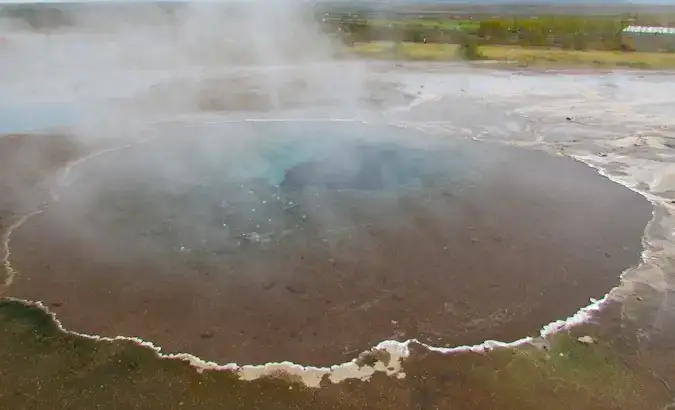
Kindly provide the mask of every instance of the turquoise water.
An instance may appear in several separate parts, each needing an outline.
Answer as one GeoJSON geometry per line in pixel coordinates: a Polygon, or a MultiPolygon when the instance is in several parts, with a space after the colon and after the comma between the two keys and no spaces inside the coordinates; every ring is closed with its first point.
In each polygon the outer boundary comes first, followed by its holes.
{"type": "Polygon", "coordinates": [[[262,179],[271,185],[289,188],[301,188],[305,186],[321,186],[328,189],[350,189],[385,190],[405,186],[418,186],[428,182],[436,176],[466,175],[466,167],[472,155],[460,146],[445,143],[417,144],[410,140],[410,133],[402,133],[392,127],[378,127],[355,124],[325,124],[288,128],[280,124],[259,126],[262,135],[270,135],[257,141],[257,145],[252,149],[256,153],[233,161],[227,159],[228,166],[220,170],[231,177],[245,179],[262,179]]]}
{"type": "Polygon", "coordinates": [[[279,186],[284,182],[286,170],[300,164],[315,158],[323,152],[330,152],[332,148],[331,144],[321,143],[311,140],[303,142],[292,136],[286,135],[262,145],[255,155],[248,156],[240,162],[231,162],[233,167],[225,172],[232,177],[238,177],[248,179],[260,178],[266,180],[270,185],[279,186]]]}
{"type": "MultiPolygon", "coordinates": [[[[134,149],[116,151],[84,164],[75,171],[79,176],[75,183],[63,188],[62,201],[80,201],[84,192],[91,195],[92,223],[101,231],[106,231],[121,250],[130,241],[147,241],[148,246],[161,242],[166,249],[208,249],[219,255],[237,252],[240,246],[252,243],[264,244],[291,235],[303,238],[323,235],[323,230],[339,229],[372,221],[378,216],[394,218],[400,199],[440,190],[451,192],[476,181],[475,172],[488,155],[458,139],[444,139],[384,126],[374,126],[358,123],[286,124],[282,123],[234,125],[222,123],[203,131],[189,130],[138,145],[134,149]]],[[[143,257],[146,248],[139,246],[139,257],[143,257]]]]}

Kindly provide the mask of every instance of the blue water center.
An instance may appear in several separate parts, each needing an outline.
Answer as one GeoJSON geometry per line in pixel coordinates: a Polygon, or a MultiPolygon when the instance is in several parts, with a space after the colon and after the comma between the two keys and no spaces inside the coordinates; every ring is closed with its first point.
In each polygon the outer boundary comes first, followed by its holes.
{"type": "Polygon", "coordinates": [[[261,179],[271,185],[291,190],[314,187],[330,190],[389,190],[401,187],[413,187],[432,183],[436,177],[442,176],[447,183],[449,176],[466,176],[468,163],[474,161],[475,150],[469,151],[447,140],[428,136],[420,136],[418,140],[410,140],[410,134],[394,127],[382,126],[365,126],[359,123],[347,124],[319,123],[293,127],[280,123],[256,124],[257,136],[248,140],[234,131],[227,131],[218,139],[202,140],[201,144],[218,146],[222,153],[214,158],[211,152],[211,164],[203,163],[194,165],[210,176],[220,173],[228,179],[252,180],[261,179]],[[242,141],[243,148],[234,155],[226,148],[228,140],[242,141]]]}

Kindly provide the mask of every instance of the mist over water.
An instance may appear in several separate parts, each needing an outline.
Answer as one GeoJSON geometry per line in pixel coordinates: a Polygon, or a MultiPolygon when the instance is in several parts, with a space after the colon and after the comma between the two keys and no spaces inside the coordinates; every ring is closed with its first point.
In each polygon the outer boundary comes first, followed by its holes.
{"type": "MultiPolygon", "coordinates": [[[[5,134],[40,131],[65,133],[86,151],[95,151],[153,137],[190,133],[195,155],[209,163],[217,152],[236,153],[236,160],[246,167],[261,161],[267,147],[257,139],[258,128],[238,124],[236,136],[228,135],[232,130],[193,126],[207,123],[199,115],[211,114],[210,122],[226,121],[233,113],[261,117],[292,116],[296,118],[352,118],[363,112],[383,90],[373,86],[362,63],[334,63],[340,49],[336,39],[322,32],[312,11],[302,1],[280,1],[154,3],[95,3],[25,6],[24,14],[3,12],[0,22],[0,131],[5,134]],[[193,124],[192,128],[180,126],[180,122],[193,124]],[[225,138],[210,138],[217,132],[225,138]]],[[[158,151],[147,153],[145,160],[169,181],[179,181],[183,165],[158,151]]],[[[322,137],[298,127],[295,134],[309,140],[322,137]]],[[[287,163],[306,150],[289,149],[287,163]]],[[[107,173],[125,175],[124,164],[118,170],[112,164],[107,173]]],[[[26,162],[23,166],[39,168],[44,164],[26,162]]],[[[376,132],[368,138],[378,138],[376,132]]],[[[271,136],[275,127],[268,128],[271,136]]]]}
{"type": "MultiPolygon", "coordinates": [[[[267,246],[298,236],[320,241],[365,225],[386,225],[392,228],[412,227],[415,223],[398,202],[407,196],[413,197],[426,189],[462,189],[462,185],[478,182],[481,173],[487,172],[504,154],[473,151],[467,146],[440,140],[410,141],[410,133],[392,127],[345,123],[324,122],[289,125],[289,123],[225,124],[207,126],[181,135],[163,137],[135,147],[108,154],[97,160],[84,163],[71,171],[59,190],[60,203],[47,213],[56,231],[72,231],[88,223],[109,240],[125,245],[151,232],[150,239],[163,242],[164,251],[240,251],[243,245],[257,244],[267,246]],[[246,140],[246,146],[237,145],[240,140],[246,140]]],[[[446,204],[420,204],[429,211],[446,204]]],[[[298,242],[296,252],[311,252],[298,242]]],[[[139,252],[144,253],[148,248],[140,247],[139,252]]]]}
{"type": "MultiPolygon", "coordinates": [[[[142,259],[163,259],[157,252],[185,252],[207,247],[214,252],[232,252],[247,243],[262,244],[288,236],[311,222],[312,237],[321,240],[331,232],[363,225],[364,216],[356,218],[348,206],[325,196],[327,191],[386,191],[391,198],[412,187],[431,183],[424,179],[453,163],[438,157],[431,166],[430,147],[414,149],[423,141],[409,141],[393,128],[306,122],[310,120],[379,118],[383,104],[406,104],[411,96],[378,79],[362,62],[341,60],[339,39],[323,32],[311,10],[302,1],[282,1],[214,2],[110,4],[55,5],[56,12],[36,8],[38,17],[0,19],[0,30],[5,40],[0,47],[0,93],[8,108],[0,111],[0,132],[10,133],[59,131],[80,146],[83,152],[95,152],[145,141],[150,142],[90,159],[50,179],[53,212],[45,214],[55,235],[84,238],[87,252],[110,261],[134,255],[142,259]],[[235,121],[249,117],[292,120],[266,124],[235,121]],[[135,239],[142,243],[131,252],[120,250],[135,239]],[[144,220],[151,210],[156,218],[144,220]]],[[[396,227],[408,223],[394,206],[384,220],[396,227]]],[[[381,203],[359,204],[364,215],[382,213],[381,203]]],[[[44,167],[35,161],[20,161],[23,168],[44,167]]]]}

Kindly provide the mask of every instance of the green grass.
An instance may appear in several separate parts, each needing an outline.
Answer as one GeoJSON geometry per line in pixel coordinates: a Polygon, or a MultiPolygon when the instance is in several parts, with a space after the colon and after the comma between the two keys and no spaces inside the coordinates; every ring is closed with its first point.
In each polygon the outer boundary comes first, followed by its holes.
{"type": "Polygon", "coordinates": [[[470,20],[435,19],[413,19],[399,20],[377,19],[368,20],[368,24],[373,27],[391,27],[400,28],[404,27],[429,29],[450,30],[456,30],[469,31],[477,29],[480,23],[478,21],[470,20]]]}

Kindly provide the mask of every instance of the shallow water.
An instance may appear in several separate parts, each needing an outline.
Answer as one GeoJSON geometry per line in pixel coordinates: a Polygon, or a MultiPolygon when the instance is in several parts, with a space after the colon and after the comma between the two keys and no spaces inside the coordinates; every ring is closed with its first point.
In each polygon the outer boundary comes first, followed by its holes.
{"type": "Polygon", "coordinates": [[[398,128],[352,123],[226,123],[205,125],[198,122],[180,127],[151,141],[94,158],[73,168],[57,189],[58,199],[15,231],[12,238],[12,264],[20,273],[10,288],[13,296],[50,302],[65,325],[91,334],[132,334],[157,343],[169,351],[189,351],[213,360],[252,363],[285,360],[317,364],[339,363],[384,339],[404,340],[415,337],[436,345],[472,344],[487,339],[511,339],[536,332],[549,318],[573,314],[579,305],[617,283],[617,273],[638,259],[641,232],[649,216],[649,205],[638,196],[602,178],[582,164],[548,155],[457,138],[449,139],[398,128]]]}

